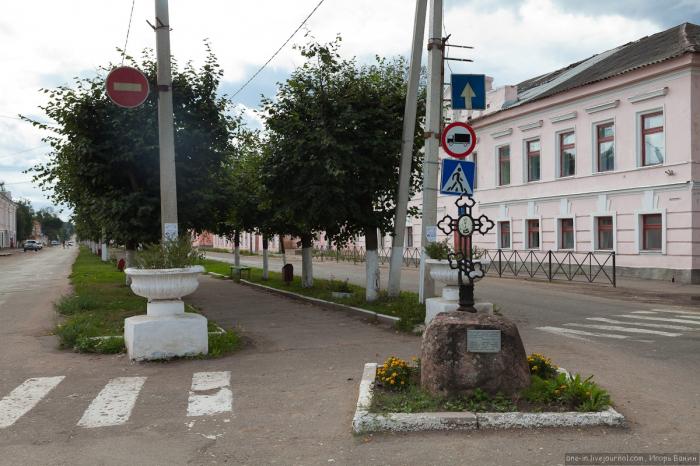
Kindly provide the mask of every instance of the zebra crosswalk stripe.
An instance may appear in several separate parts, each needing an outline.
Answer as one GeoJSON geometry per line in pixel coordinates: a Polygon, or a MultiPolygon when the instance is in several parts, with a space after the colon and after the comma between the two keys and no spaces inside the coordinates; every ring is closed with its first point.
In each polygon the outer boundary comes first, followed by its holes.
{"type": "Polygon", "coordinates": [[[700,319],[700,313],[681,310],[656,309],[655,309],[647,311],[632,311],[631,314],[655,314],[659,313],[670,314],[675,314],[679,317],[686,318],[700,319]]]}
{"type": "Polygon", "coordinates": [[[638,315],[626,314],[621,315],[615,315],[615,317],[623,317],[627,318],[654,321],[670,322],[677,323],[691,324],[700,325],[700,321],[694,320],[676,318],[658,317],[642,316],[638,315]]]}
{"type": "Polygon", "coordinates": [[[678,330],[689,331],[694,329],[690,327],[678,325],[664,324],[659,324],[639,322],[623,321],[618,320],[599,317],[588,317],[587,320],[599,322],[611,323],[616,324],[633,325],[637,327],[658,328],[663,329],[678,330]]]}
{"type": "Polygon", "coordinates": [[[626,335],[598,333],[566,328],[546,326],[544,327],[537,327],[537,329],[550,333],[557,334],[574,338],[578,337],[581,339],[586,339],[581,337],[589,336],[594,337],[599,337],[615,339],[626,339],[629,337],[626,335]]]}
{"type": "Polygon", "coordinates": [[[17,387],[9,394],[0,400],[0,428],[5,428],[11,426],[21,417],[28,412],[35,406],[53,389],[64,379],[64,376],[49,377],[30,378],[17,387]]]}
{"type": "Polygon", "coordinates": [[[91,403],[84,413],[77,425],[82,427],[90,428],[121,425],[128,421],[139,394],[147,377],[119,377],[111,380],[108,383],[91,403]]]}
{"type": "Polygon", "coordinates": [[[233,396],[230,386],[230,371],[222,371],[220,372],[200,372],[194,373],[188,402],[187,416],[201,416],[217,414],[232,411],[233,396]],[[216,390],[214,394],[204,394],[200,392],[210,392],[216,390]]]}
{"type": "Polygon", "coordinates": [[[631,333],[648,334],[659,335],[669,337],[676,337],[682,335],[681,333],[674,333],[655,330],[610,325],[589,324],[571,323],[566,324],[566,326],[571,326],[591,329],[602,330],[631,333]]]}

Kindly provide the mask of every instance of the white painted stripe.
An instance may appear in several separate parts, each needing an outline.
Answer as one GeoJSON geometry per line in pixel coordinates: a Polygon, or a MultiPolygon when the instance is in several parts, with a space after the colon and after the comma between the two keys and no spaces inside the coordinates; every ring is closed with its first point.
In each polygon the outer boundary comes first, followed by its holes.
{"type": "Polygon", "coordinates": [[[194,373],[191,388],[192,391],[204,391],[227,387],[230,385],[230,377],[231,375],[230,371],[223,371],[221,372],[202,372],[194,373]]]}
{"type": "Polygon", "coordinates": [[[113,89],[116,91],[137,92],[141,92],[143,86],[139,83],[116,82],[113,83],[113,84],[113,89]]]}
{"type": "Polygon", "coordinates": [[[78,426],[90,428],[121,425],[128,421],[141,389],[146,380],[146,377],[119,377],[109,381],[108,383],[97,396],[86,410],[78,423],[78,426]]]}
{"type": "Polygon", "coordinates": [[[193,374],[192,384],[188,402],[187,416],[201,416],[212,415],[232,411],[233,395],[229,387],[230,383],[230,371],[223,372],[200,372],[193,374]],[[207,391],[218,390],[213,394],[202,394],[197,392],[207,391]]]}
{"type": "Polygon", "coordinates": [[[670,309],[652,309],[652,311],[666,313],[683,314],[692,315],[698,317],[700,317],[700,312],[687,310],[683,309],[674,310],[670,309]]]}
{"type": "Polygon", "coordinates": [[[650,311],[632,311],[631,314],[648,314],[653,315],[659,313],[663,313],[676,314],[680,317],[687,318],[685,317],[694,318],[700,318],[700,313],[695,313],[687,311],[679,310],[676,311],[672,310],[654,309],[650,311]]]}
{"type": "Polygon", "coordinates": [[[638,327],[657,328],[676,330],[681,330],[686,331],[693,330],[693,328],[679,325],[661,324],[646,323],[640,322],[623,321],[605,318],[592,317],[586,319],[588,320],[616,324],[633,325],[638,327]]]}
{"type": "Polygon", "coordinates": [[[631,327],[626,327],[609,325],[587,324],[574,323],[564,324],[570,326],[586,328],[600,330],[604,330],[621,332],[632,333],[649,334],[665,336],[670,337],[676,337],[682,335],[681,333],[674,333],[655,330],[643,329],[631,327]]]}
{"type": "Polygon", "coordinates": [[[647,320],[654,321],[658,321],[680,323],[700,325],[700,321],[691,320],[687,319],[671,318],[661,317],[651,317],[636,315],[624,314],[626,315],[615,315],[615,317],[623,317],[627,318],[647,320]]]}
{"type": "Polygon", "coordinates": [[[626,339],[629,337],[625,335],[612,334],[608,334],[596,333],[572,329],[567,328],[553,327],[548,326],[544,327],[537,327],[537,329],[547,332],[560,335],[574,337],[571,335],[578,336],[588,336],[609,338],[618,339],[626,339]]]}
{"type": "Polygon", "coordinates": [[[0,400],[0,428],[5,428],[11,426],[21,417],[29,411],[35,406],[54,388],[64,379],[64,376],[32,378],[25,381],[6,396],[0,400]]]}

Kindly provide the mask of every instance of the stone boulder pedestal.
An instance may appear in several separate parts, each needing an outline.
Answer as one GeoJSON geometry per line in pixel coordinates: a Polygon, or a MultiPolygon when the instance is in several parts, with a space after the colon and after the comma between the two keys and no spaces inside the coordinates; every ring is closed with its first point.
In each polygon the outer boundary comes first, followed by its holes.
{"type": "Polygon", "coordinates": [[[423,388],[436,395],[449,396],[469,394],[478,388],[492,395],[500,392],[506,395],[515,394],[530,385],[530,373],[525,350],[516,325],[504,317],[491,314],[454,311],[438,314],[427,327],[423,335],[421,361],[421,384],[423,388]],[[492,330],[485,333],[492,337],[499,335],[494,331],[500,331],[500,348],[495,352],[481,352],[482,350],[495,351],[487,345],[477,345],[476,337],[483,337],[485,332],[468,332],[472,330],[492,330]],[[468,345],[468,333],[475,339],[468,345]]]}

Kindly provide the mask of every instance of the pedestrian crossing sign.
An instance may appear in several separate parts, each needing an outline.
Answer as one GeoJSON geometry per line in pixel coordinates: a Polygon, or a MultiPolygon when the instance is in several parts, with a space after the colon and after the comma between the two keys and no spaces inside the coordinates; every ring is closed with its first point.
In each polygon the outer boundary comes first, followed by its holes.
{"type": "Polygon", "coordinates": [[[440,194],[460,196],[464,194],[473,195],[473,185],[475,173],[475,163],[471,161],[451,159],[443,159],[441,169],[441,185],[440,194]]]}

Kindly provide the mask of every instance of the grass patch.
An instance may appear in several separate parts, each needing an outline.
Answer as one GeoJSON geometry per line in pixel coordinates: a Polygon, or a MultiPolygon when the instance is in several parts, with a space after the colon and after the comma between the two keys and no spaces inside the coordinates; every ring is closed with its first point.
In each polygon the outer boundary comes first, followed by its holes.
{"type": "MultiPolygon", "coordinates": [[[[282,290],[293,292],[301,295],[361,308],[383,314],[401,318],[397,325],[398,330],[411,331],[415,325],[423,323],[425,318],[425,308],[418,300],[418,294],[409,292],[401,292],[399,297],[393,298],[382,292],[377,300],[371,303],[365,301],[365,288],[348,283],[348,289],[353,295],[347,298],[334,298],[331,293],[338,281],[314,278],[314,288],[302,288],[300,276],[295,276],[292,282],[288,285],[283,281],[281,273],[274,271],[269,271],[269,281],[262,280],[262,269],[251,267],[250,281],[282,290]]],[[[207,271],[229,276],[231,264],[210,259],[205,259],[203,265],[207,271]]]]}
{"type": "MultiPolygon", "coordinates": [[[[123,335],[125,318],[146,313],[146,299],[135,295],[125,283],[125,275],[118,270],[113,262],[103,262],[86,248],[82,248],[73,266],[70,279],[74,289],[73,293],[60,299],[55,305],[56,311],[66,319],[56,327],[55,332],[59,339],[59,347],[66,349],[73,349],[79,352],[113,354],[125,351],[123,335]]],[[[230,330],[222,334],[209,334],[210,354],[206,357],[219,357],[229,353],[240,347],[240,337],[230,330]]],[[[220,328],[215,322],[208,320],[208,332],[220,332],[220,328]]],[[[194,306],[186,305],[186,312],[199,312],[194,306]]]]}
{"type": "Polygon", "coordinates": [[[578,373],[572,376],[562,373],[551,374],[544,378],[536,375],[531,366],[531,385],[518,394],[511,396],[501,394],[491,395],[477,388],[470,394],[448,397],[434,395],[422,389],[420,385],[420,365],[410,366],[407,362],[390,356],[377,370],[370,412],[381,413],[405,413],[451,411],[488,412],[561,412],[566,411],[595,412],[607,409],[612,404],[609,393],[592,381],[592,376],[584,379],[578,373]]]}

